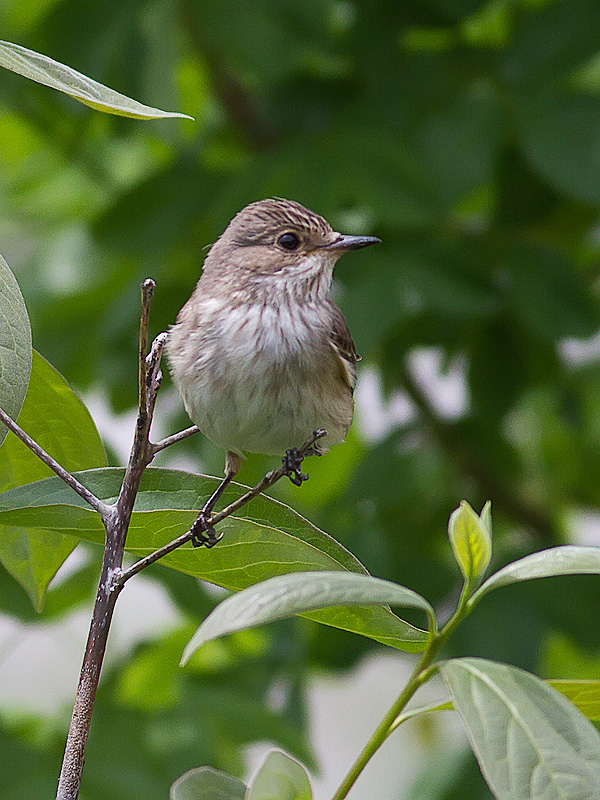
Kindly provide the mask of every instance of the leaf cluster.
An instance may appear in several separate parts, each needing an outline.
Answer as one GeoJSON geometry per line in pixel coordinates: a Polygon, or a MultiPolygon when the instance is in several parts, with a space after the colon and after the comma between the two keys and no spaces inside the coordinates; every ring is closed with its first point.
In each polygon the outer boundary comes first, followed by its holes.
{"type": "MultiPolygon", "coordinates": [[[[229,597],[213,610],[201,625],[184,652],[184,664],[196,650],[216,637],[316,607],[385,602],[419,609],[427,614],[430,633],[420,661],[399,697],[366,746],[334,796],[334,800],[344,800],[363,768],[385,739],[405,721],[423,714],[453,708],[459,712],[488,786],[498,800],[536,800],[569,797],[600,798],[600,736],[584,715],[587,710],[595,720],[600,692],[600,681],[584,682],[579,686],[559,681],[550,686],[528,672],[487,659],[455,658],[431,665],[438,650],[482,598],[495,589],[522,581],[575,573],[600,574],[600,550],[574,546],[548,549],[516,561],[481,582],[491,559],[491,515],[489,502],[478,516],[465,501],[450,517],[449,538],[464,578],[463,591],[456,610],[439,632],[435,613],[424,598],[403,587],[370,576],[322,572],[281,575],[229,597]],[[407,704],[419,687],[439,670],[450,692],[450,701],[404,711],[407,704]]],[[[310,784],[292,780],[299,765],[274,753],[293,788],[272,790],[269,797],[311,798],[310,784]]],[[[199,771],[181,779],[191,800],[209,800],[215,773],[199,771]]],[[[240,788],[240,797],[252,798],[253,786],[240,788]]],[[[238,797],[223,785],[225,797],[238,797]]],[[[268,759],[256,780],[268,770],[268,759]]]]}

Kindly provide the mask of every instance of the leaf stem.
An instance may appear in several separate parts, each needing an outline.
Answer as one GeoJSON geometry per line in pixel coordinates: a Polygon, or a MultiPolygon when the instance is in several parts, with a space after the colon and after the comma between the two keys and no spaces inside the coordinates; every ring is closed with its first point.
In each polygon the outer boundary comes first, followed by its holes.
{"type": "Polygon", "coordinates": [[[434,654],[433,645],[435,641],[433,640],[428,649],[426,649],[412,674],[400,695],[385,716],[371,737],[333,796],[331,800],[343,800],[346,796],[372,757],[387,738],[394,727],[395,722],[413,695],[426,679],[426,671],[434,654]]]}
{"type": "Polygon", "coordinates": [[[331,800],[344,800],[352,787],[374,754],[400,723],[414,714],[402,714],[404,709],[420,686],[427,682],[437,671],[437,666],[431,663],[441,647],[463,618],[468,614],[467,597],[463,591],[455,612],[439,633],[434,633],[406,685],[369,740],[333,796],[331,800]]]}
{"type": "Polygon", "coordinates": [[[198,427],[194,425],[175,434],[171,435],[156,443],[152,444],[153,453],[156,454],[161,451],[170,446],[186,439],[199,431],[198,427]]]}
{"type": "Polygon", "coordinates": [[[394,721],[389,730],[389,735],[399,727],[403,723],[409,719],[428,713],[441,710],[453,710],[452,701],[442,701],[440,702],[414,708],[400,714],[394,721]]]}

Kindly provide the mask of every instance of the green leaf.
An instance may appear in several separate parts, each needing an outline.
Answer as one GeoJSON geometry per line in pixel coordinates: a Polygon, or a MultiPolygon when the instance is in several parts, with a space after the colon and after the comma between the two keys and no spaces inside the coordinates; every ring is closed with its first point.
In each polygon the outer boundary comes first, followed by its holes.
{"type": "Polygon", "coordinates": [[[511,563],[494,574],[473,594],[469,601],[469,606],[473,606],[486,594],[494,589],[518,582],[540,578],[544,578],[562,575],[589,574],[600,574],[600,548],[594,547],[569,545],[544,550],[530,555],[511,563]]]}
{"type": "MultiPolygon", "coordinates": [[[[274,576],[289,572],[338,570],[366,574],[366,570],[349,551],[284,504],[264,496],[260,496],[221,523],[218,528],[224,535],[223,541],[210,550],[186,545],[164,557],[162,564],[235,591],[274,576]]],[[[127,539],[127,551],[140,556],[145,556],[185,532],[208,497],[219,483],[219,479],[172,470],[151,468],[144,472],[127,539]]],[[[17,525],[56,530],[90,542],[104,543],[104,531],[97,514],[57,477],[9,491],[0,496],[0,525],[17,525]]],[[[307,614],[309,618],[367,636],[390,646],[410,652],[422,651],[427,639],[427,633],[401,620],[385,606],[327,609],[307,614]]],[[[118,493],[125,471],[119,468],[106,468],[77,473],[79,480],[101,499],[112,500],[118,493]]],[[[245,493],[247,487],[233,483],[224,494],[224,505],[245,493]]]]}
{"type": "Polygon", "coordinates": [[[256,775],[245,796],[245,800],[311,800],[312,792],[307,773],[303,766],[297,761],[281,751],[273,750],[267,756],[263,764],[256,775]]]}
{"type": "MultiPolygon", "coordinates": [[[[600,680],[594,679],[585,680],[547,679],[543,682],[558,691],[565,697],[588,719],[595,722],[600,721],[600,680]]],[[[456,710],[451,700],[433,705],[412,708],[398,717],[393,726],[394,728],[406,720],[421,714],[445,710],[456,710]]]]}
{"type": "Polygon", "coordinates": [[[600,722],[600,680],[573,680],[556,679],[544,681],[570,700],[586,718],[596,722],[600,722]]]}
{"type": "MultiPolygon", "coordinates": [[[[31,376],[25,400],[18,419],[20,426],[69,471],[106,464],[106,458],[100,437],[86,407],[60,374],[35,351],[31,376]]],[[[0,535],[0,559],[6,568],[21,584],[30,596],[36,610],[41,610],[48,584],[58,569],[77,544],[77,540],[46,526],[16,524],[2,528],[0,535]]],[[[15,436],[11,434],[0,451],[0,489],[6,490],[53,475],[52,471],[15,436]]]]}
{"type": "Polygon", "coordinates": [[[492,552],[491,527],[491,501],[486,503],[479,516],[466,501],[461,501],[459,508],[454,511],[450,517],[448,528],[448,532],[454,555],[464,577],[466,585],[471,589],[475,588],[479,583],[489,564],[492,552]]]}
{"type": "Polygon", "coordinates": [[[512,108],[523,154],[536,170],[555,188],[576,200],[597,205],[600,201],[600,161],[598,154],[600,143],[600,98],[588,95],[562,92],[546,91],[542,93],[527,93],[514,98],[512,108]]]}
{"type": "Polygon", "coordinates": [[[15,44],[0,40],[0,65],[29,79],[60,91],[97,110],[112,114],[140,119],[150,119],[179,117],[193,119],[187,115],[175,112],[167,112],[144,105],[113,90],[83,75],[75,70],[48,57],[15,44]]]}
{"type": "Polygon", "coordinates": [[[501,69],[503,78],[512,83],[527,84],[547,84],[583,63],[597,53],[600,34],[600,5],[594,0],[559,0],[559,2],[551,2],[548,7],[522,16],[523,23],[518,28],[505,54],[501,69]]]}
{"type": "Polygon", "coordinates": [[[213,768],[204,766],[190,770],[182,775],[172,784],[169,794],[169,800],[243,800],[246,790],[246,786],[240,780],[213,768]]]}
{"type": "Polygon", "coordinates": [[[599,324],[598,311],[590,292],[575,267],[556,249],[538,245],[518,244],[509,247],[502,260],[502,265],[510,276],[508,288],[514,308],[522,324],[536,336],[553,343],[558,339],[566,337],[588,337],[596,332],[599,324]],[[540,303],[540,285],[544,290],[544,302],[540,303]]]}
{"type": "Polygon", "coordinates": [[[440,671],[450,690],[454,705],[462,717],[472,747],[488,785],[498,800],[600,800],[600,737],[592,725],[567,699],[532,674],[508,665],[475,658],[446,661],[440,664],[440,671]]]}
{"type": "MultiPolygon", "coordinates": [[[[0,258],[0,407],[15,420],[18,415],[27,390],[31,367],[32,352],[30,323],[25,304],[15,277],[1,255],[0,258]]],[[[0,422],[0,446],[6,437],[7,428],[0,422]]]]}
{"type": "Polygon", "coordinates": [[[216,607],[202,623],[186,647],[182,657],[182,665],[186,663],[195,651],[208,641],[233,632],[279,620],[295,615],[330,607],[345,607],[357,605],[399,605],[426,611],[432,631],[436,625],[434,611],[426,600],[411,590],[393,583],[366,575],[336,572],[307,572],[281,575],[260,583],[227,598],[216,607]]]}
{"type": "Polygon", "coordinates": [[[451,205],[474,189],[485,184],[493,178],[494,165],[501,132],[499,100],[491,88],[480,84],[466,86],[461,93],[449,97],[447,103],[440,108],[434,107],[414,136],[414,145],[443,201],[451,205]]]}

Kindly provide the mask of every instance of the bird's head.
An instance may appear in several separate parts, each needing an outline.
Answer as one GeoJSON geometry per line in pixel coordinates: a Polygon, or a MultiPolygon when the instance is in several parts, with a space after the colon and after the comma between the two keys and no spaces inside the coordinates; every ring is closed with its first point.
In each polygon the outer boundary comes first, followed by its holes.
{"type": "Polygon", "coordinates": [[[211,249],[204,266],[205,272],[219,272],[223,278],[226,274],[241,273],[296,279],[326,273],[330,275],[336,261],[345,252],[367,246],[381,241],[377,237],[345,235],[336,232],[324,218],[296,202],[278,198],[255,202],[245,207],[233,218],[224,232],[211,249]]]}

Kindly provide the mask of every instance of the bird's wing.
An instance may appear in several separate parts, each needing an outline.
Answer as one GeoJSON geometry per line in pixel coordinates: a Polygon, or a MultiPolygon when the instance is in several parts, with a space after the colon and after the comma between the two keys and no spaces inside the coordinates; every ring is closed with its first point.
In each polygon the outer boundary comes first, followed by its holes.
{"type": "Polygon", "coordinates": [[[342,377],[350,390],[353,394],[356,383],[356,365],[360,358],[356,350],[346,319],[339,308],[331,302],[332,322],[329,338],[330,344],[338,359],[340,364],[342,377]]]}

